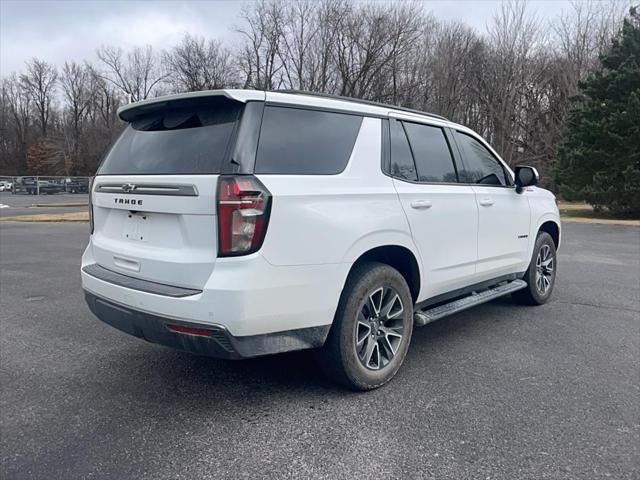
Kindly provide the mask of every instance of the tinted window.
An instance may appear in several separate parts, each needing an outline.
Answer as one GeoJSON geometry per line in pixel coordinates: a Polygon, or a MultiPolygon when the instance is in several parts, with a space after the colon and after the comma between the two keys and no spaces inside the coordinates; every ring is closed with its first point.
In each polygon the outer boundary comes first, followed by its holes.
{"type": "Polygon", "coordinates": [[[466,134],[456,132],[456,140],[463,152],[465,166],[464,175],[467,182],[476,184],[491,185],[499,185],[504,186],[508,185],[507,178],[503,167],[487,148],[474,138],[466,134]]]}
{"type": "Polygon", "coordinates": [[[391,165],[390,172],[392,176],[412,181],[417,181],[417,173],[407,138],[401,123],[391,118],[390,123],[391,165]]]}
{"type": "Polygon", "coordinates": [[[444,132],[441,128],[420,124],[405,122],[404,125],[408,136],[415,160],[419,181],[426,182],[436,182],[457,183],[457,178],[453,161],[444,132]]]}
{"type": "Polygon", "coordinates": [[[258,146],[255,169],[255,173],[280,174],[337,174],[344,170],[351,155],[362,121],[362,117],[353,115],[302,109],[266,106],[264,113],[258,146]]]}
{"type": "Polygon", "coordinates": [[[233,129],[241,109],[241,104],[228,102],[200,109],[189,108],[162,110],[137,119],[126,128],[103,161],[97,174],[201,174],[218,173],[232,135],[233,129]]]}

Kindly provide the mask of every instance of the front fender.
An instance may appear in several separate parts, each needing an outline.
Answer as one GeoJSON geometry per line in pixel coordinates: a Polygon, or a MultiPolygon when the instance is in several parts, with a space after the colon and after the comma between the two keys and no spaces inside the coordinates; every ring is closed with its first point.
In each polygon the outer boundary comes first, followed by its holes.
{"type": "MultiPolygon", "coordinates": [[[[562,228],[559,213],[553,212],[548,212],[538,217],[536,221],[532,223],[533,229],[530,238],[535,239],[543,224],[548,222],[552,222],[556,224],[558,228],[558,243],[556,251],[559,251],[561,245],[562,235],[562,228]]],[[[529,256],[532,254],[535,241],[530,243],[529,256]]]]}

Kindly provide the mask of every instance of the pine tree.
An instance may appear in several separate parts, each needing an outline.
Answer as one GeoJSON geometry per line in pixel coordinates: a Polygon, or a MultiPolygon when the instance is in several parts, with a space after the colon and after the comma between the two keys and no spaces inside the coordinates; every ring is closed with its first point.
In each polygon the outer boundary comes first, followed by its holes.
{"type": "Polygon", "coordinates": [[[610,50],[600,57],[600,69],[579,85],[581,93],[569,117],[569,122],[565,140],[560,148],[556,173],[556,180],[564,197],[569,200],[584,200],[599,210],[605,208],[613,213],[622,214],[640,215],[640,13],[637,8],[631,8],[620,33],[613,39],[610,50]]]}

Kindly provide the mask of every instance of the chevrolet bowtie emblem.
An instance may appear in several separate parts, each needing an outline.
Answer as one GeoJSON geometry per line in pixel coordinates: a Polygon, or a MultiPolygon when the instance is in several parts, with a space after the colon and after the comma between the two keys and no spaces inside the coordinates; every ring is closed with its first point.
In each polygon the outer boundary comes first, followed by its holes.
{"type": "Polygon", "coordinates": [[[136,185],[130,184],[125,184],[121,187],[123,191],[123,192],[128,193],[136,189],[136,185]]]}

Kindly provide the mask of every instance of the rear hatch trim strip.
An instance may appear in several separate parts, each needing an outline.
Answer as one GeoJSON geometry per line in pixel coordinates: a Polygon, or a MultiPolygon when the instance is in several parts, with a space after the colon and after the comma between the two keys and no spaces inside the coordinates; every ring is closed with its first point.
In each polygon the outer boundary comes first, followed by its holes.
{"type": "Polygon", "coordinates": [[[96,192],[101,193],[133,194],[136,195],[157,195],[180,196],[198,196],[198,192],[196,186],[192,185],[176,184],[148,184],[144,183],[140,184],[123,183],[102,183],[96,186],[96,192]]]}
{"type": "Polygon", "coordinates": [[[158,295],[173,297],[183,297],[190,296],[202,293],[202,290],[173,286],[136,278],[118,273],[103,267],[97,264],[90,264],[82,268],[83,272],[91,276],[103,281],[127,288],[141,291],[158,295]]]}

